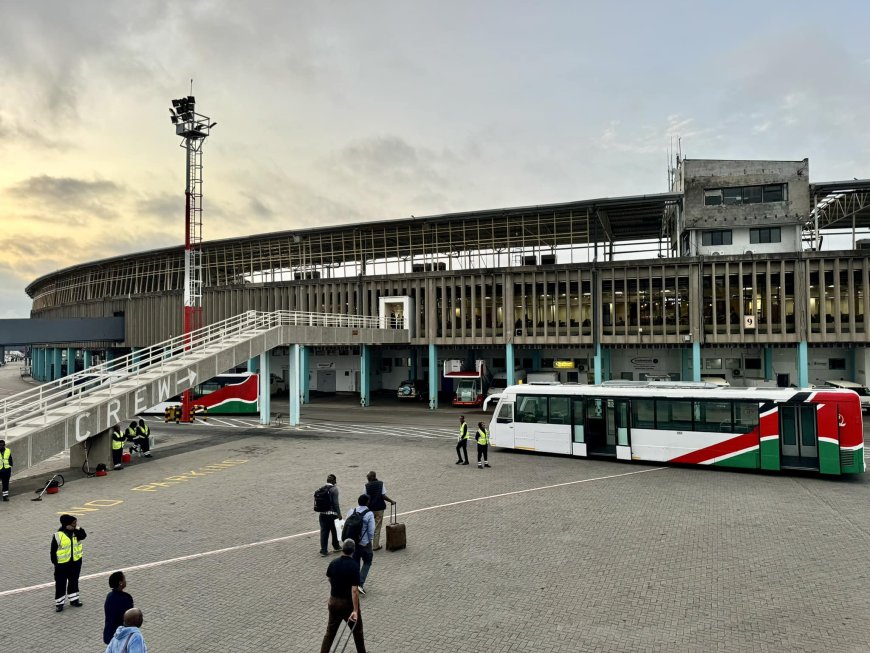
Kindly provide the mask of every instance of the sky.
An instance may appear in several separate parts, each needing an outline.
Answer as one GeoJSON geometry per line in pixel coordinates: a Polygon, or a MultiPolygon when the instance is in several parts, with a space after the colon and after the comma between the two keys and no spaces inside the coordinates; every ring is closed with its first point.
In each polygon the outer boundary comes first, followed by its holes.
{"type": "Polygon", "coordinates": [[[0,318],[28,317],[31,303],[23,289],[39,276],[78,263],[184,243],[184,153],[168,117],[171,99],[188,95],[192,78],[198,110],[217,122],[204,149],[204,236],[206,240],[306,227],[667,191],[668,151],[678,142],[687,158],[810,160],[811,181],[870,178],[870,44],[865,35],[870,6],[859,2],[629,1],[616,2],[485,0],[394,1],[204,0],[0,1],[0,318]]]}

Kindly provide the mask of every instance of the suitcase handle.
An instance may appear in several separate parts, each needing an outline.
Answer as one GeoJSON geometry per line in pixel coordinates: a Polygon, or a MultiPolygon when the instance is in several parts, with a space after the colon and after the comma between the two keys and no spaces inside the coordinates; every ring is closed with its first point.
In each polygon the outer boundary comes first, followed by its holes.
{"type": "Polygon", "coordinates": [[[397,511],[396,504],[394,501],[392,504],[391,502],[390,515],[390,524],[392,525],[397,523],[397,511]]]}

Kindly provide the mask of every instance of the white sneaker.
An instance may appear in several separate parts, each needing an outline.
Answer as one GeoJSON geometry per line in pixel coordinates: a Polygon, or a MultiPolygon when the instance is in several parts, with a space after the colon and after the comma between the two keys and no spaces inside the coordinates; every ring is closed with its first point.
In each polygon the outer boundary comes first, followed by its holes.
{"type": "Polygon", "coordinates": [[[358,591],[359,595],[364,596],[366,595],[366,592],[363,586],[361,585],[359,586],[358,587],[358,591]]]}

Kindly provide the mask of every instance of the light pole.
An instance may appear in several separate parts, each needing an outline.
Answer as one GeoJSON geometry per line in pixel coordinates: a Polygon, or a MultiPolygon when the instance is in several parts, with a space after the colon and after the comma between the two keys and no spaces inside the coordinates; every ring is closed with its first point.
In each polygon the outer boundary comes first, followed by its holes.
{"type": "MultiPolygon", "coordinates": [[[[202,151],[205,140],[216,123],[206,116],[196,112],[194,95],[172,100],[171,121],[176,129],[176,134],[182,137],[180,145],[186,152],[185,221],[185,269],[183,329],[185,350],[191,347],[191,333],[202,327],[202,291],[203,281],[201,244],[202,239],[202,151]]],[[[183,393],[182,406],[182,421],[191,421],[190,389],[183,393]]]]}

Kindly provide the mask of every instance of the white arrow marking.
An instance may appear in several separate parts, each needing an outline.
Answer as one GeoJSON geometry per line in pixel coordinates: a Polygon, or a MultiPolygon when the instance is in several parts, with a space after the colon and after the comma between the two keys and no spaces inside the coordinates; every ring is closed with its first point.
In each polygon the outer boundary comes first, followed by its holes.
{"type": "Polygon", "coordinates": [[[186,383],[188,387],[192,387],[197,377],[196,373],[192,369],[188,369],[186,377],[178,378],[176,380],[176,390],[181,385],[186,383]]]}

